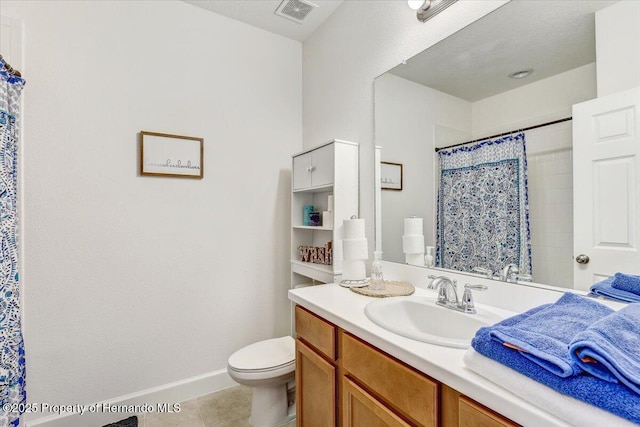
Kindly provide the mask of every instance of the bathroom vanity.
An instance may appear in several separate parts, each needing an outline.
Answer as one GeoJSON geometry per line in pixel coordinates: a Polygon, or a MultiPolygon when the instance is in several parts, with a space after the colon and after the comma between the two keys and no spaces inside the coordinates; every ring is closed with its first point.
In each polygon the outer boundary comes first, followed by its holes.
{"type": "Polygon", "coordinates": [[[327,426],[340,425],[344,427],[367,426],[479,426],[494,427],[519,425],[465,395],[406,364],[360,338],[304,308],[296,306],[296,377],[298,426],[327,426]]]}
{"type": "MultiPolygon", "coordinates": [[[[568,426],[576,424],[544,410],[502,387],[469,370],[462,361],[466,350],[427,343],[404,337],[379,326],[366,316],[365,306],[376,299],[357,294],[336,284],[329,284],[289,290],[289,298],[295,305],[297,415],[299,427],[332,426],[516,426],[568,426]]],[[[474,296],[478,307],[490,308],[506,317],[558,299],[562,292],[537,286],[519,286],[473,278],[473,283],[488,284],[489,289],[474,296]]],[[[433,274],[434,270],[384,263],[385,273],[395,280],[406,280],[416,285],[415,298],[434,297],[436,292],[426,289],[427,274],[433,274]]],[[[449,275],[461,284],[470,277],[449,275]]],[[[619,418],[611,415],[613,426],[619,418]]]]}

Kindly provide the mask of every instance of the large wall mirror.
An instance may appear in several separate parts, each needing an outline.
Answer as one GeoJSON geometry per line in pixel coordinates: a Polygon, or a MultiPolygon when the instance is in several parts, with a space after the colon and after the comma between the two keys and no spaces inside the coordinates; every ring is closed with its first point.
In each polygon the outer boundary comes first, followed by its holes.
{"type": "MultiPolygon", "coordinates": [[[[393,177],[379,176],[383,190],[377,189],[376,239],[386,261],[421,265],[425,250],[411,258],[406,245],[438,246],[440,217],[443,206],[439,207],[440,163],[436,149],[478,140],[513,139],[524,132],[526,151],[529,245],[531,269],[522,272],[520,279],[567,288],[585,288],[574,284],[574,214],[573,137],[572,106],[597,97],[595,12],[617,2],[611,1],[546,1],[514,0],[377,78],[375,82],[375,131],[376,159],[386,163],[402,165],[402,189],[394,188],[393,177]],[[420,230],[407,231],[406,217],[422,218],[420,230]],[[423,240],[412,242],[406,235],[422,232],[423,240]]],[[[490,275],[496,279],[503,271],[482,272],[485,263],[477,262],[475,273],[468,267],[458,270],[473,274],[490,275]]],[[[491,208],[473,221],[489,221],[491,208]]],[[[442,267],[442,254],[438,257],[434,248],[435,268],[442,267]]],[[[482,182],[494,187],[504,184],[499,180],[482,182]]],[[[491,243],[472,248],[485,247],[490,253],[491,243]]],[[[640,266],[628,273],[640,274],[640,266]]],[[[493,245],[510,244],[498,240],[493,245]]],[[[501,209],[508,209],[509,198],[501,209]]],[[[469,209],[486,209],[476,206],[469,209]]]]}

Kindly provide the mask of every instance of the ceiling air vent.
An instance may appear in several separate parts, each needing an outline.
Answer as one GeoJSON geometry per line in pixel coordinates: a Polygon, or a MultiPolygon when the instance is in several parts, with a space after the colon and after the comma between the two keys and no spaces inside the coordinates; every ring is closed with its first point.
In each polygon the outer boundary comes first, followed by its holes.
{"type": "Polygon", "coordinates": [[[318,6],[308,1],[304,0],[283,0],[276,10],[275,14],[299,23],[301,23],[313,9],[318,7],[318,6]]]}

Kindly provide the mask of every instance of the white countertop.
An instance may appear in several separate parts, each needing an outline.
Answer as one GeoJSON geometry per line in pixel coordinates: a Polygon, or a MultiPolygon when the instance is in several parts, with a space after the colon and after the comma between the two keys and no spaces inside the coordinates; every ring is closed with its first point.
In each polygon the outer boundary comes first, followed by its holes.
{"type": "MultiPolygon", "coordinates": [[[[365,316],[364,307],[375,298],[357,294],[336,284],[328,284],[289,290],[289,299],[301,306],[310,310],[334,324],[355,335],[431,377],[453,388],[510,419],[525,426],[541,427],[570,425],[469,370],[464,366],[463,359],[466,350],[446,347],[420,342],[394,334],[376,325],[365,316]]],[[[415,296],[434,296],[435,292],[417,287],[415,296]]],[[[514,313],[505,311],[505,317],[514,313]]],[[[482,307],[481,303],[476,302],[477,307],[482,307]]],[[[551,299],[557,299],[557,292],[551,299]]]]}

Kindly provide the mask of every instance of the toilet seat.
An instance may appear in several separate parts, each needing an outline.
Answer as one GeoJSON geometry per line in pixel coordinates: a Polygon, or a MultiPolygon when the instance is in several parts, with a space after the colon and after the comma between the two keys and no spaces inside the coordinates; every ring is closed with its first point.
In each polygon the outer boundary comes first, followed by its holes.
{"type": "Polygon", "coordinates": [[[237,351],[228,358],[228,367],[233,371],[240,373],[265,373],[275,371],[280,371],[281,373],[292,372],[295,368],[295,342],[291,336],[285,336],[285,337],[270,339],[258,342],[247,346],[237,351]]]}

